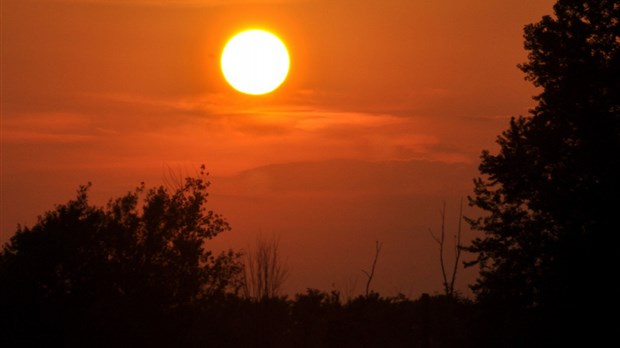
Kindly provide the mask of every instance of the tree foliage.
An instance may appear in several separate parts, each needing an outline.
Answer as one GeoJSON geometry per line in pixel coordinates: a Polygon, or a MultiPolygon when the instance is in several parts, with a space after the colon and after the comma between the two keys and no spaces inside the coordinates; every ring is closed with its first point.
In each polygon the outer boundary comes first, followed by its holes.
{"type": "Polygon", "coordinates": [[[184,184],[172,191],[162,187],[145,190],[144,185],[123,196],[109,201],[105,208],[92,205],[88,200],[89,185],[80,187],[76,198],[44,214],[32,228],[20,228],[0,254],[0,303],[5,320],[12,317],[8,324],[14,334],[22,329],[35,330],[40,329],[51,337],[64,337],[67,330],[76,333],[88,322],[88,328],[84,335],[96,328],[113,328],[117,336],[126,329],[139,337],[141,330],[148,337],[158,337],[154,331],[171,317],[234,289],[236,277],[241,269],[237,255],[230,251],[216,255],[205,247],[207,241],[231,228],[224,219],[206,208],[208,183],[203,169],[197,178],[187,178],[184,184]]]}
{"type": "Polygon", "coordinates": [[[535,99],[538,103],[528,117],[520,116],[512,119],[509,128],[498,137],[499,153],[483,152],[479,169],[483,177],[475,179],[475,194],[470,203],[486,212],[483,217],[469,221],[473,229],[483,232],[484,236],[474,240],[468,250],[478,255],[472,263],[480,266],[480,276],[473,288],[479,300],[524,309],[545,308],[558,313],[563,309],[585,307],[597,282],[593,275],[596,269],[606,267],[612,220],[618,209],[620,159],[620,2],[610,0],[559,0],[554,7],[554,16],[544,16],[540,22],[525,26],[525,48],[529,51],[528,61],[520,66],[528,79],[543,90],[535,99]]]}

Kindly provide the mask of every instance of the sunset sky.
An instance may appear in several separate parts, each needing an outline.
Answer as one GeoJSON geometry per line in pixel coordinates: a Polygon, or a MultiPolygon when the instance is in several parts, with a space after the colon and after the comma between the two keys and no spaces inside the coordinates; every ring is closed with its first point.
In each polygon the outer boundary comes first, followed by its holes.
{"type": "MultiPolygon", "coordinates": [[[[246,248],[259,235],[277,235],[291,275],[285,287],[291,294],[309,287],[355,293],[363,291],[366,276],[360,270],[370,268],[376,239],[383,243],[373,287],[384,295],[414,295],[441,290],[437,248],[428,230],[439,231],[441,202],[446,200],[449,234],[455,231],[459,200],[471,193],[481,150],[495,148],[494,139],[507,125],[510,116],[527,113],[537,92],[515,65],[527,59],[522,37],[523,26],[551,13],[553,0],[228,0],[1,0],[1,180],[0,243],[8,240],[19,224],[31,226],[38,215],[73,197],[78,186],[91,181],[93,202],[103,205],[109,197],[122,195],[143,181],[149,186],[160,185],[169,173],[190,174],[203,162],[211,174],[211,208],[225,216],[234,230],[214,240],[216,247],[246,248]],[[264,28],[278,35],[288,47],[292,63],[288,78],[278,90],[265,96],[242,95],[227,84],[220,71],[219,60],[224,45],[234,34],[249,28],[264,28]]],[[[475,270],[467,270],[456,284],[463,292],[475,276],[475,270]]],[[[466,206],[465,215],[477,213],[466,206]]]]}

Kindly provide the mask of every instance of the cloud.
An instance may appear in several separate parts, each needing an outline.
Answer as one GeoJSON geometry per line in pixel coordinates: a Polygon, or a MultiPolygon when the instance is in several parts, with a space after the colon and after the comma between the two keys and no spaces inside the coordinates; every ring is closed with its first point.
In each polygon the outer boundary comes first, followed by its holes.
{"type": "Polygon", "coordinates": [[[459,163],[452,164],[425,160],[393,161],[373,161],[333,159],[333,160],[271,164],[243,171],[237,175],[217,178],[218,190],[228,193],[235,193],[240,195],[296,193],[311,194],[321,193],[336,194],[351,193],[360,194],[423,194],[469,189],[469,181],[462,179],[472,176],[475,171],[475,165],[459,163]]]}
{"type": "Polygon", "coordinates": [[[91,132],[94,128],[89,116],[81,114],[63,113],[33,113],[8,116],[4,115],[2,118],[2,143],[71,143],[92,141],[96,137],[96,133],[91,132]]]}
{"type": "Polygon", "coordinates": [[[453,144],[430,126],[427,117],[404,117],[387,113],[357,112],[303,104],[296,100],[272,101],[221,93],[162,98],[118,93],[94,94],[79,94],[73,106],[74,112],[24,113],[13,111],[3,117],[3,132],[2,139],[7,157],[6,163],[18,167],[26,160],[33,165],[64,166],[117,170],[119,166],[131,171],[159,168],[165,163],[206,164],[216,174],[233,174],[246,169],[274,163],[344,159],[379,161],[429,160],[450,163],[471,163],[475,158],[453,144]],[[47,144],[36,151],[32,150],[33,144],[47,144]],[[56,162],[46,160],[57,157],[64,159],[56,162]],[[67,144],[81,145],[67,148],[67,144]]]}

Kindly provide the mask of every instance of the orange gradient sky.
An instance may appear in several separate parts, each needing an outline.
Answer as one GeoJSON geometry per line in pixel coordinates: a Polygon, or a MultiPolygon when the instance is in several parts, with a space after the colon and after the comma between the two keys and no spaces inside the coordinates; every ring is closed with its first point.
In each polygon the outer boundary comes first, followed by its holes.
{"type": "MultiPolygon", "coordinates": [[[[551,13],[552,0],[278,0],[266,1],[182,0],[2,0],[1,19],[1,182],[0,243],[9,239],[18,224],[32,225],[38,215],[71,198],[79,184],[93,182],[92,197],[98,205],[146,181],[147,186],[160,185],[167,172],[190,173],[203,162],[211,173],[211,207],[227,217],[234,230],[216,241],[218,247],[244,248],[260,234],[280,236],[283,253],[290,269],[288,292],[302,291],[307,287],[362,292],[365,279],[361,270],[370,268],[376,239],[384,243],[373,288],[388,296],[401,292],[410,296],[442,290],[436,249],[427,229],[438,230],[441,201],[448,203],[448,227],[454,229],[459,198],[471,194],[479,154],[483,148],[494,149],[494,139],[507,125],[510,115],[526,114],[536,91],[515,66],[526,60],[522,36],[523,26],[551,13]],[[219,67],[220,54],[227,40],[239,31],[259,27],[276,33],[287,45],[292,61],[288,78],[276,92],[259,97],[240,94],[226,84],[219,67]]],[[[463,292],[476,273],[469,269],[457,283],[463,292]]]]}

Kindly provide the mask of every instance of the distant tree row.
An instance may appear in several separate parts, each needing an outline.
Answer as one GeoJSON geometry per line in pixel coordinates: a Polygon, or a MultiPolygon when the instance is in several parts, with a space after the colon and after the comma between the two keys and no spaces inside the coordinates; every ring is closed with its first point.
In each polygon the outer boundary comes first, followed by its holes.
{"type": "MultiPolygon", "coordinates": [[[[108,347],[112,346],[191,347],[398,347],[402,346],[435,347],[451,347],[460,342],[478,342],[472,337],[471,302],[454,297],[438,296],[411,301],[403,297],[383,298],[370,290],[365,295],[342,302],[339,292],[326,293],[312,289],[291,299],[277,293],[287,273],[279,260],[277,239],[262,240],[245,255],[230,251],[215,256],[208,248],[208,240],[230,229],[225,219],[206,208],[208,182],[204,170],[196,178],[188,177],[182,185],[145,189],[144,185],[121,197],[110,200],[106,207],[93,206],[88,199],[88,186],[79,188],[76,198],[44,214],[32,228],[20,228],[0,254],[0,334],[4,346],[21,346],[108,347]]],[[[368,273],[369,286],[373,270],[368,273]]]]}

